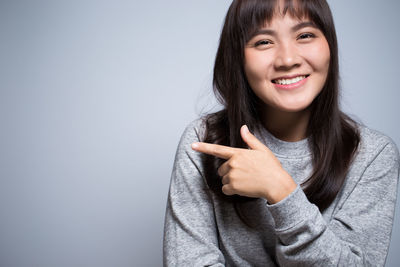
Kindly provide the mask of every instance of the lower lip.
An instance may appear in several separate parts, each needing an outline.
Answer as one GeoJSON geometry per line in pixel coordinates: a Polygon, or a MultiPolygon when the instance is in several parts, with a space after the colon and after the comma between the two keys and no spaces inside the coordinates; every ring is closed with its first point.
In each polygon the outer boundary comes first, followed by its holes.
{"type": "Polygon", "coordinates": [[[295,83],[291,84],[283,85],[274,83],[274,86],[279,89],[290,90],[296,89],[300,87],[307,82],[308,78],[308,77],[305,78],[295,83]]]}

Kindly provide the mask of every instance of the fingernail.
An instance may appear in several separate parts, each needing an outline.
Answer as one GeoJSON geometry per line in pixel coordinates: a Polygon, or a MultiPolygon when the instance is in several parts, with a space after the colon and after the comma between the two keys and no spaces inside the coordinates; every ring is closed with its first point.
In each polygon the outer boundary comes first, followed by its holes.
{"type": "Polygon", "coordinates": [[[248,125],[244,125],[244,129],[247,134],[249,131],[249,130],[247,126],[248,125]]]}
{"type": "Polygon", "coordinates": [[[196,142],[197,143],[192,143],[191,147],[192,145],[192,149],[195,149],[199,147],[198,143],[196,142]]]}

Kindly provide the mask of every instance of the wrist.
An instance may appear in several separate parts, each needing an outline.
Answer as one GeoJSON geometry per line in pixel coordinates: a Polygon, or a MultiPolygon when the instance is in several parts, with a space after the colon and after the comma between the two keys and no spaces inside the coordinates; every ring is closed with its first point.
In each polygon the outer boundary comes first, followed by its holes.
{"type": "Polygon", "coordinates": [[[275,204],[281,201],[291,194],[297,187],[296,183],[290,175],[285,171],[283,171],[282,175],[278,180],[280,181],[277,186],[277,188],[268,194],[266,194],[266,198],[269,204],[275,204]]]}

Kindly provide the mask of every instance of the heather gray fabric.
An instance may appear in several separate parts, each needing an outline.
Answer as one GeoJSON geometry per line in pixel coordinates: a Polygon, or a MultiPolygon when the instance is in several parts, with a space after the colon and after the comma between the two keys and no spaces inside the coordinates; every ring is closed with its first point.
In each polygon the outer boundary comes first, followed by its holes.
{"type": "MultiPolygon", "coordinates": [[[[164,239],[164,266],[347,266],[383,266],[387,255],[393,221],[399,172],[399,152],[393,141],[381,133],[360,125],[362,139],[359,149],[347,176],[344,186],[332,204],[321,214],[316,206],[310,203],[300,187],[279,203],[270,206],[263,198],[246,204],[244,215],[253,222],[255,229],[251,229],[241,222],[234,209],[232,204],[221,200],[211,191],[207,189],[199,152],[191,150],[191,143],[202,140],[204,129],[202,119],[197,119],[188,125],[181,138],[177,151],[172,173],[165,218],[164,239]]],[[[253,133],[271,149],[298,185],[309,176],[311,171],[311,156],[307,139],[297,142],[285,142],[276,138],[263,128],[253,133]]]]}

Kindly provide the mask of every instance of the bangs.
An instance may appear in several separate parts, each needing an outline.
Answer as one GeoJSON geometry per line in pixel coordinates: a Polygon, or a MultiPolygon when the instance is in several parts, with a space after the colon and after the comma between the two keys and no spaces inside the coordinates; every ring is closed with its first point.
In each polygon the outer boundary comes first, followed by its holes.
{"type": "Polygon", "coordinates": [[[250,40],[259,29],[271,23],[274,16],[279,15],[284,16],[288,14],[294,18],[301,20],[308,19],[324,32],[323,26],[318,14],[319,12],[318,4],[314,3],[317,1],[295,0],[285,0],[281,1],[277,0],[241,0],[236,7],[236,25],[240,32],[239,35],[243,38],[240,38],[244,44],[250,40]],[[283,4],[283,6],[279,5],[283,4]]]}

